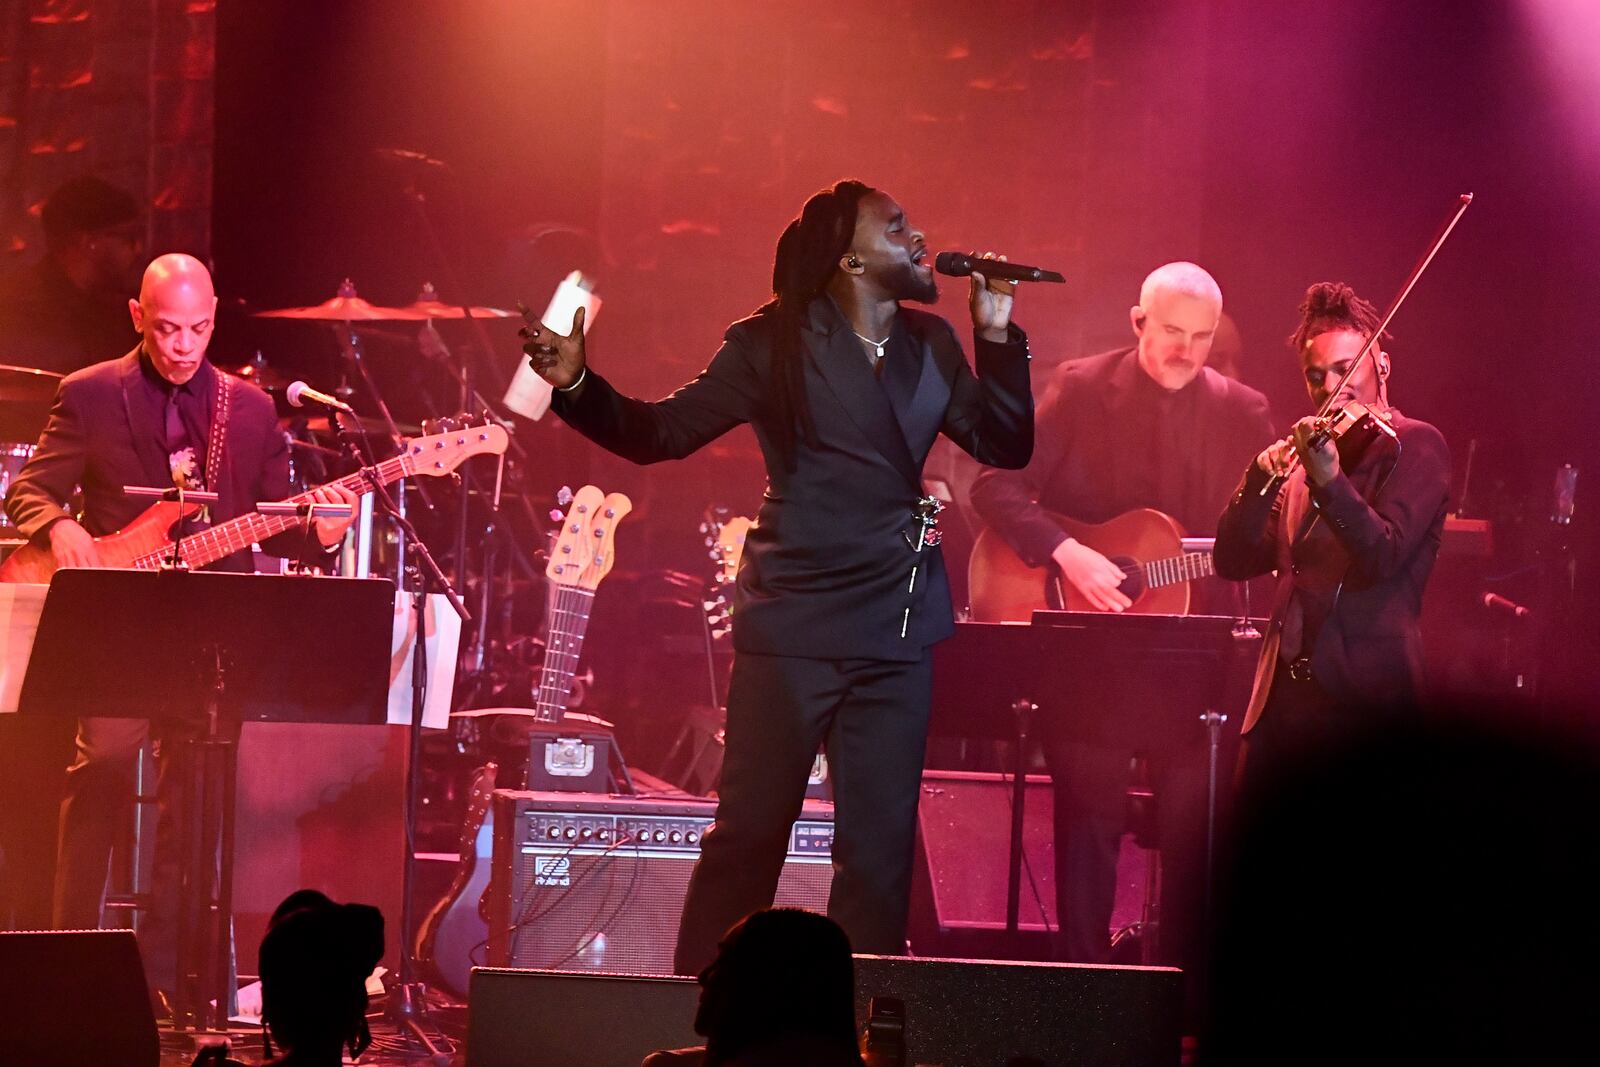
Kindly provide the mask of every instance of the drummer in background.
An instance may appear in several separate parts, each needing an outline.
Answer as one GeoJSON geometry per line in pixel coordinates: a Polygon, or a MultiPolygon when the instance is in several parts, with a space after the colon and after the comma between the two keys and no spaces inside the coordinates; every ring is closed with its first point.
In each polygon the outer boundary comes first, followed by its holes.
{"type": "Polygon", "coordinates": [[[45,239],[45,255],[36,264],[0,276],[0,363],[68,373],[104,359],[107,353],[125,350],[134,340],[128,319],[127,293],[137,287],[143,260],[144,221],[138,201],[127,192],[91,175],[67,180],[46,198],[40,213],[45,239]]]}

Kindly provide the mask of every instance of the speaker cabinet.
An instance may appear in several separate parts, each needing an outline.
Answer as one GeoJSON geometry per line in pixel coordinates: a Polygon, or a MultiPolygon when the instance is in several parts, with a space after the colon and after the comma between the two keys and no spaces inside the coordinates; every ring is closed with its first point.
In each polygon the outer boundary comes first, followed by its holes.
{"type": "MultiPolygon", "coordinates": [[[[1028,1058],[1048,1064],[1101,1067],[1170,1067],[1180,1061],[1181,972],[1174,969],[857,956],[855,1001],[858,1024],[864,1022],[872,997],[896,997],[906,1004],[907,1063],[967,1067],[1001,1067],[1013,1059],[1028,1058]]],[[[639,1063],[649,1051],[700,1043],[691,1027],[698,999],[698,986],[689,978],[642,977],[481,968],[473,972],[469,1004],[468,1067],[603,1067],[639,1063]]]]}
{"type": "MultiPolygon", "coordinates": [[[[695,799],[661,799],[497,790],[493,802],[494,833],[492,873],[486,897],[489,928],[488,962],[493,965],[652,975],[671,974],[676,934],[692,867],[699,856],[701,840],[713,821],[715,802],[695,799]]],[[[774,904],[825,911],[831,881],[832,805],[809,801],[791,831],[788,853],[774,904]]]]}
{"type": "Polygon", "coordinates": [[[42,931],[0,934],[0,1064],[34,1067],[158,1067],[161,1047],[137,944],[132,931],[42,931]]]}

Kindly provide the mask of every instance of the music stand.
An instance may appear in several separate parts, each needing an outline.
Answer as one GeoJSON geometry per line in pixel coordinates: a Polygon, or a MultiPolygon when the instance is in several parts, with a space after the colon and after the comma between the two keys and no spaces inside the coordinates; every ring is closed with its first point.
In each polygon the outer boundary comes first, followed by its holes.
{"type": "Polygon", "coordinates": [[[1172,733],[1172,706],[1199,707],[1210,750],[1207,806],[1206,887],[1208,912],[1218,790],[1218,756],[1226,709],[1243,709],[1261,635],[1248,621],[1222,616],[1129,615],[1039,610],[1030,624],[958,622],[955,636],[935,648],[931,735],[1006,740],[1014,743],[1006,931],[1018,930],[1025,793],[1025,749],[1037,711],[1049,716],[1077,734],[1138,746],[1172,733]],[[1119,684],[1118,679],[1137,681],[1171,695],[1148,702],[1148,714],[1122,720],[1102,715],[1092,687],[1119,684]]]}
{"type": "Polygon", "coordinates": [[[237,727],[243,720],[380,724],[385,721],[394,585],[386,579],[356,579],[161,570],[62,569],[52,577],[19,698],[20,714],[141,718],[188,718],[203,730],[179,747],[180,872],[175,1023],[180,1029],[228,1029],[235,772],[237,727]]]}

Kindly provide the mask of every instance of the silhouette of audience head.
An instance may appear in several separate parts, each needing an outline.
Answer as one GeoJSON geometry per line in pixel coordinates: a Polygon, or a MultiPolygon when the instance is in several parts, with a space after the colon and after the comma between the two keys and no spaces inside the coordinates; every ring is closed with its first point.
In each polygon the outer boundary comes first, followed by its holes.
{"type": "Polygon", "coordinates": [[[854,1003],[854,968],[849,939],[841,927],[825,916],[800,909],[776,908],[753,913],[731,928],[720,943],[718,955],[699,977],[702,989],[694,1030],[707,1038],[706,1065],[787,1063],[789,1056],[805,1048],[806,1064],[859,1064],[854,1003]]]}
{"type": "Polygon", "coordinates": [[[316,890],[299,890],[287,897],[274,912],[259,950],[264,1036],[269,1054],[274,1043],[287,1052],[288,1063],[341,1062],[341,1051],[347,1045],[354,1057],[372,1043],[365,1016],[368,1002],[365,983],[384,952],[383,916],[375,907],[359,904],[338,904],[316,890]]]}

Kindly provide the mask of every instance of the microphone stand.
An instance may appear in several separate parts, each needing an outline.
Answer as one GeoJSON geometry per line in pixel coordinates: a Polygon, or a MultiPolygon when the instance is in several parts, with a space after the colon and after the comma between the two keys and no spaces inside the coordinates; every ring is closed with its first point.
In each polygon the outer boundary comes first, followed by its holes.
{"type": "MultiPolygon", "coordinates": [[[[470,370],[470,347],[463,347],[464,359],[455,362],[432,322],[424,326],[419,343],[424,353],[449,372],[458,384],[462,410],[472,415],[471,407],[498,420],[508,431],[509,448],[516,461],[526,466],[529,457],[513,428],[479,392],[470,370]]],[[[466,293],[452,259],[446,252],[428,208],[428,198],[416,180],[408,181],[402,192],[412,207],[425,244],[449,292],[460,295],[466,293]]],[[[502,459],[489,520],[483,534],[485,548],[480,577],[483,587],[479,608],[486,616],[489,604],[489,584],[494,577],[491,539],[499,529],[501,488],[506,462],[502,459]]],[[[470,519],[471,483],[469,470],[464,465],[459,471],[461,495],[457,527],[457,581],[465,585],[468,574],[466,556],[470,519]]],[[[479,353],[489,355],[495,350],[483,319],[473,315],[471,305],[465,299],[458,305],[479,353]]],[[[471,634],[474,687],[482,679],[487,625],[482,624],[471,634]]],[[[511,541],[513,552],[521,552],[511,541]]]]}
{"type": "Polygon", "coordinates": [[[409,541],[415,564],[406,568],[413,578],[414,621],[411,720],[408,730],[408,750],[403,817],[404,856],[399,964],[395,980],[388,988],[387,1016],[433,1058],[442,1053],[425,1031],[419,1019],[426,1013],[426,985],[416,977],[412,945],[416,812],[427,674],[426,625],[427,595],[431,587],[442,592],[465,626],[473,619],[415,529],[383,485],[370,454],[364,454],[352,435],[342,434],[379,506],[409,541]]]}

